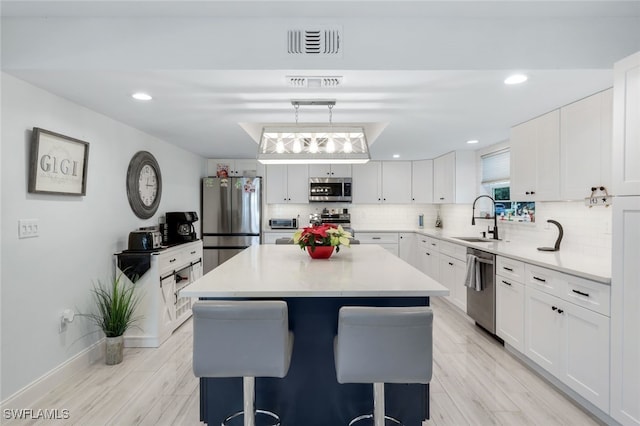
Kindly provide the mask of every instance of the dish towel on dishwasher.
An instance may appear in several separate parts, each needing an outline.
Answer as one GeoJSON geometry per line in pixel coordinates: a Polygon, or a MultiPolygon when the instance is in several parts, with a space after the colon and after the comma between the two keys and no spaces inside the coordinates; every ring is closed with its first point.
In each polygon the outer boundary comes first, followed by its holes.
{"type": "Polygon", "coordinates": [[[465,286],[476,290],[477,291],[482,291],[482,284],[480,266],[480,262],[476,256],[472,254],[467,254],[467,269],[465,281],[465,286]]]}

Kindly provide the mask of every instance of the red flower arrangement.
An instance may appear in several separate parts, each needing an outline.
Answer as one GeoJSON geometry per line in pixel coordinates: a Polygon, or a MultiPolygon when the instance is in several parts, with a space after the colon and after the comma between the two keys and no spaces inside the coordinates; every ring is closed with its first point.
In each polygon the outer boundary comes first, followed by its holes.
{"type": "Polygon", "coordinates": [[[316,246],[335,246],[338,253],[340,244],[347,246],[351,245],[350,244],[351,233],[347,232],[339,225],[338,226],[331,224],[317,225],[319,226],[306,227],[296,232],[293,237],[294,243],[299,245],[303,251],[307,247],[311,247],[310,251],[314,251],[316,246]]]}

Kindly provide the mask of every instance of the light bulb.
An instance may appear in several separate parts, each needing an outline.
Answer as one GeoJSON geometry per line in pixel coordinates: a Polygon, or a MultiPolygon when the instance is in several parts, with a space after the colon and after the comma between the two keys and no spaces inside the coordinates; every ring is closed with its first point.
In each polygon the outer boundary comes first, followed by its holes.
{"type": "Polygon", "coordinates": [[[318,145],[317,140],[315,134],[312,134],[311,141],[309,147],[309,152],[312,153],[317,153],[318,151],[318,145]]]}
{"type": "Polygon", "coordinates": [[[301,143],[299,139],[299,138],[296,137],[294,140],[292,150],[295,153],[300,153],[302,149],[301,147],[301,143]]]}
{"type": "Polygon", "coordinates": [[[334,140],[332,135],[331,134],[328,138],[327,144],[326,147],[326,152],[329,153],[334,153],[335,151],[335,145],[334,140]]]}
{"type": "Polygon", "coordinates": [[[282,138],[278,138],[276,145],[276,152],[280,154],[284,152],[284,144],[282,140],[282,138]]]}
{"type": "Polygon", "coordinates": [[[351,153],[353,149],[352,146],[352,144],[350,140],[348,140],[344,143],[343,150],[346,153],[351,153]]]}

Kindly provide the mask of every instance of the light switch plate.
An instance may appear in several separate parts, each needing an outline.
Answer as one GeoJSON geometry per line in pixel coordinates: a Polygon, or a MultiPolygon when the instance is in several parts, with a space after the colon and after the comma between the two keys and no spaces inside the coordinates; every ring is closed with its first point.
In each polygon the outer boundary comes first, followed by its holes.
{"type": "Polygon", "coordinates": [[[38,219],[23,219],[19,221],[19,229],[18,235],[20,239],[26,238],[39,237],[39,223],[38,219]]]}

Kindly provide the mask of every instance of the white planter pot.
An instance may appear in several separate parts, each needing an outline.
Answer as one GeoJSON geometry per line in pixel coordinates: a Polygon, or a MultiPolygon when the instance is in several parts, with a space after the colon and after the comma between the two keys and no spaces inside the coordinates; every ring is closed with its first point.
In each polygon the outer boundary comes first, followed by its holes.
{"type": "Polygon", "coordinates": [[[105,363],[108,365],[115,365],[121,363],[123,360],[123,349],[124,347],[123,336],[119,336],[115,337],[106,337],[105,363]]]}

